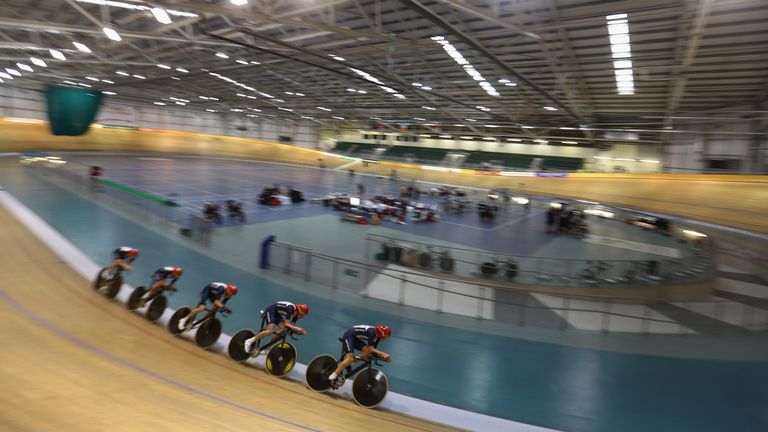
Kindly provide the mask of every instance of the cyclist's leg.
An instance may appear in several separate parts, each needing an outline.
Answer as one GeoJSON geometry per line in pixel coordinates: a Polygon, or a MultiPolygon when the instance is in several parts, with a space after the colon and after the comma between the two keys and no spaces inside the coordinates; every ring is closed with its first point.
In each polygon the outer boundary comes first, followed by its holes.
{"type": "Polygon", "coordinates": [[[150,301],[160,294],[165,286],[165,280],[158,280],[160,281],[155,281],[151,288],[146,292],[142,298],[146,302],[150,301]]]}

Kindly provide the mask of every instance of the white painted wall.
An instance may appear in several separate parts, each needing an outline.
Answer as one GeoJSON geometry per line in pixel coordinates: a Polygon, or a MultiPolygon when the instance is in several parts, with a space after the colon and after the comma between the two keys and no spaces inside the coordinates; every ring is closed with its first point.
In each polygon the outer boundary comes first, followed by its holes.
{"type": "Polygon", "coordinates": [[[753,132],[752,119],[713,122],[686,123],[676,125],[674,129],[690,131],[689,133],[681,133],[671,134],[668,144],[665,148],[665,167],[668,172],[716,172],[707,168],[706,159],[734,159],[740,161],[738,172],[746,173],[752,171],[765,173],[768,168],[768,135],[764,134],[760,136],[738,134],[753,132]],[[760,150],[756,156],[750,151],[756,137],[760,150]]]}
{"type": "Polygon", "coordinates": [[[45,102],[43,96],[39,91],[27,90],[0,84],[0,117],[12,117],[42,120],[47,120],[47,111],[45,102]]]}

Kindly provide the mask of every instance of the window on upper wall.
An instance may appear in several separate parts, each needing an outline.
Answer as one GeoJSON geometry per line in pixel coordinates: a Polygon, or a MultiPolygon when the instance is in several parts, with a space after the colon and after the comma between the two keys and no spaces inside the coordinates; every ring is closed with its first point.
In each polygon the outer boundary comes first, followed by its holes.
{"type": "Polygon", "coordinates": [[[737,159],[705,159],[706,169],[724,170],[731,171],[738,171],[740,168],[741,161],[737,159]]]}

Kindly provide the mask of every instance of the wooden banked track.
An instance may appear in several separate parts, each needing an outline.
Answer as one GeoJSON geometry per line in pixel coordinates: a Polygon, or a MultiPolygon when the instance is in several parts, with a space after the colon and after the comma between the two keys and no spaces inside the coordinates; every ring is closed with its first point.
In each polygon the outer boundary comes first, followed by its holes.
{"type": "Polygon", "coordinates": [[[0,431],[164,431],[199,430],[238,431],[298,431],[313,430],[336,431],[431,431],[454,430],[432,423],[380,410],[364,410],[348,400],[312,393],[301,383],[272,378],[260,370],[243,367],[219,354],[201,350],[191,342],[171,336],[163,327],[150,324],[138,315],[128,313],[123,305],[108,300],[91,289],[90,284],[66,265],[0,205],[0,326],[4,343],[0,354],[0,431]]]}

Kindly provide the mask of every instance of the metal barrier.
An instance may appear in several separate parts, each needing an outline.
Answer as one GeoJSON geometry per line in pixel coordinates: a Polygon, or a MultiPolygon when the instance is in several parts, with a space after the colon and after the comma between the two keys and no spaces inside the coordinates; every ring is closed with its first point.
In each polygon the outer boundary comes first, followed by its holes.
{"type": "Polygon", "coordinates": [[[212,228],[211,223],[199,215],[183,207],[175,201],[176,196],[161,197],[109,179],[91,177],[87,175],[83,166],[66,164],[51,164],[43,162],[29,165],[32,171],[44,176],[53,177],[60,186],[65,186],[96,201],[119,205],[127,205],[128,209],[141,211],[141,221],[166,226],[195,241],[209,245],[212,228]]]}
{"type": "MultiPolygon", "coordinates": [[[[270,268],[280,270],[285,274],[299,277],[303,280],[368,297],[405,305],[480,319],[499,320],[520,326],[552,328],[566,331],[576,329],[606,333],[615,332],[689,334],[693,331],[679,322],[669,319],[654,309],[652,304],[627,304],[611,301],[595,295],[583,294],[573,298],[560,296],[556,293],[538,292],[535,301],[527,290],[495,284],[493,280],[460,281],[447,275],[427,274],[399,266],[382,267],[324,255],[300,246],[275,241],[269,244],[270,268]]],[[[723,334],[735,331],[759,330],[768,327],[768,313],[756,318],[752,309],[745,305],[710,301],[690,303],[675,303],[681,307],[689,306],[704,311],[714,311],[716,319],[700,324],[695,331],[699,333],[723,334]]]]}
{"type": "Polygon", "coordinates": [[[711,242],[687,243],[680,259],[638,260],[598,260],[568,259],[526,256],[497,253],[473,249],[442,246],[368,233],[366,237],[365,257],[368,262],[383,265],[394,263],[424,271],[439,272],[467,278],[476,278],[533,285],[580,287],[617,287],[638,288],[673,283],[686,283],[711,279],[715,271],[713,246],[711,242]]]}

